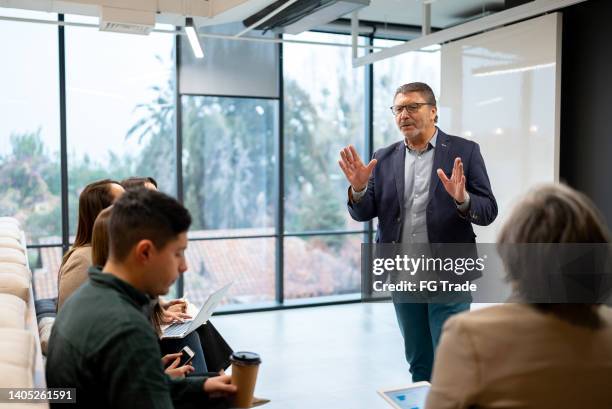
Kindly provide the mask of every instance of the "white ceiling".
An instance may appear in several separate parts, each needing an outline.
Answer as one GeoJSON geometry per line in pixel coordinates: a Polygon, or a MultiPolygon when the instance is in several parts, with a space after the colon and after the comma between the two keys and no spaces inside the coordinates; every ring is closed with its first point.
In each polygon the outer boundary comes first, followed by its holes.
{"type": "MultiPolygon", "coordinates": [[[[0,7],[19,8],[70,14],[98,15],[99,5],[110,5],[114,7],[137,9],[157,6],[161,13],[156,16],[156,22],[180,25],[185,21],[183,15],[189,10],[198,25],[214,25],[240,21],[273,3],[276,0],[0,0],[0,7]]],[[[431,25],[435,28],[442,28],[454,25],[471,18],[482,16],[483,12],[497,11],[503,8],[505,0],[371,0],[371,4],[359,11],[359,19],[383,23],[420,26],[422,19],[422,6],[424,1],[431,3],[431,25]]]]}
{"type": "MultiPolygon", "coordinates": [[[[430,0],[431,8],[431,23],[432,27],[443,28],[457,24],[471,17],[475,17],[487,11],[497,11],[504,7],[504,0],[430,0]]],[[[364,8],[359,11],[359,19],[384,23],[388,23],[420,26],[422,19],[422,10],[423,0],[371,0],[370,6],[364,8]]]]}

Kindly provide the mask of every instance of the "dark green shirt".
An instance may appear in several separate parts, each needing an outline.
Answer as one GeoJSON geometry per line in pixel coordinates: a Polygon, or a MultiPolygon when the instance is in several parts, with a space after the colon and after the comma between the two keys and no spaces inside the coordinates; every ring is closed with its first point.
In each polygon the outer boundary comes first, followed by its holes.
{"type": "Polygon", "coordinates": [[[89,280],[67,300],[55,321],[49,341],[46,371],[48,387],[76,388],[76,408],[110,408],[151,409],[195,406],[201,408],[216,406],[208,400],[203,390],[204,377],[189,377],[174,381],[163,372],[160,350],[157,337],[149,321],[149,297],[113,275],[91,267],[89,274],[89,280]]]}

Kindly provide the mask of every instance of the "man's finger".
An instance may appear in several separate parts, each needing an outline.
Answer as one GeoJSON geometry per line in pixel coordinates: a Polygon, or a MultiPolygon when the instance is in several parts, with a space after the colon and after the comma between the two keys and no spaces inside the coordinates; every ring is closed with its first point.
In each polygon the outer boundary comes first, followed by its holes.
{"type": "Polygon", "coordinates": [[[338,161],[340,167],[344,174],[348,181],[349,180],[350,182],[350,177],[348,172],[349,172],[345,165],[342,161],[338,161]]]}
{"type": "Polygon", "coordinates": [[[230,393],[232,393],[236,392],[237,388],[236,385],[234,385],[226,383],[219,383],[215,389],[218,391],[230,393]]]}
{"type": "Polygon", "coordinates": [[[348,160],[347,155],[345,149],[347,148],[343,148],[340,152],[341,159],[346,163],[348,163],[348,160]]]}
{"type": "Polygon", "coordinates": [[[352,161],[348,147],[344,147],[342,151],[343,158],[345,159],[347,163],[351,163],[352,161]]]}
{"type": "Polygon", "coordinates": [[[170,362],[178,357],[182,356],[181,355],[181,353],[175,353],[171,354],[167,354],[162,357],[162,364],[165,366],[170,362]]]}
{"type": "Polygon", "coordinates": [[[457,176],[456,183],[460,183],[460,181],[462,173],[462,162],[460,158],[458,156],[455,160],[455,164],[457,171],[457,176]]]}
{"type": "Polygon", "coordinates": [[[349,145],[349,149],[354,160],[354,161],[359,162],[361,162],[361,158],[356,149],[353,145],[349,145]]]}
{"type": "Polygon", "coordinates": [[[173,369],[177,368],[177,367],[180,362],[180,358],[177,357],[167,369],[173,369]]]}
{"type": "Polygon", "coordinates": [[[377,163],[377,159],[373,159],[368,163],[367,167],[369,172],[371,173],[377,163]]]}
{"type": "Polygon", "coordinates": [[[354,149],[352,145],[349,145],[346,149],[347,155],[350,159],[351,162],[355,161],[356,159],[354,154],[353,153],[354,149]]]}
{"type": "Polygon", "coordinates": [[[341,150],[340,153],[340,159],[346,168],[346,169],[350,169],[350,162],[347,156],[346,157],[346,152],[343,150],[341,150]]]}
{"type": "Polygon", "coordinates": [[[437,173],[441,181],[445,186],[449,183],[449,179],[448,178],[445,174],[443,170],[439,168],[438,170],[437,168],[437,173]]]}
{"type": "Polygon", "coordinates": [[[459,179],[458,178],[458,173],[459,171],[458,166],[458,162],[459,158],[455,158],[455,160],[453,164],[453,167],[451,176],[450,180],[454,183],[458,183],[459,179]]]}

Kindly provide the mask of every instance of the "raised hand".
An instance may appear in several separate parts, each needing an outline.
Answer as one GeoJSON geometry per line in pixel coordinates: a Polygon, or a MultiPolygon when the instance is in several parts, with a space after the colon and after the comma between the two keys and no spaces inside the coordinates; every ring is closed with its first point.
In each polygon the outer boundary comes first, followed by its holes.
{"type": "Polygon", "coordinates": [[[378,160],[372,159],[366,166],[362,161],[354,146],[350,145],[344,148],[340,152],[341,160],[338,161],[340,167],[345,175],[346,178],[352,186],[354,191],[361,191],[367,187],[368,180],[378,160]]]}
{"type": "Polygon", "coordinates": [[[465,189],[466,180],[461,159],[457,157],[454,162],[452,173],[450,179],[447,177],[442,169],[437,169],[437,173],[445,189],[457,203],[463,203],[466,199],[466,187],[465,189]]]}

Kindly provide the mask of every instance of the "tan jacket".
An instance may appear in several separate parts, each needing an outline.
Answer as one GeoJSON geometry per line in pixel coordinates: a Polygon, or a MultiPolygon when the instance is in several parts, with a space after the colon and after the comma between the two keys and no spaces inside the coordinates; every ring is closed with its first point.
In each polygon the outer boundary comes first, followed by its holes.
{"type": "Polygon", "coordinates": [[[446,322],[436,356],[432,379],[432,386],[425,409],[470,408],[520,409],[524,408],[551,409],[612,409],[612,310],[603,306],[598,310],[604,326],[596,330],[571,324],[552,315],[542,313],[527,305],[515,304],[506,304],[457,315],[446,322]]]}
{"type": "Polygon", "coordinates": [[[75,248],[64,265],[60,269],[58,276],[58,312],[66,300],[83,284],[87,281],[88,275],[88,270],[92,264],[92,250],[91,245],[84,246],[75,248]]]}

